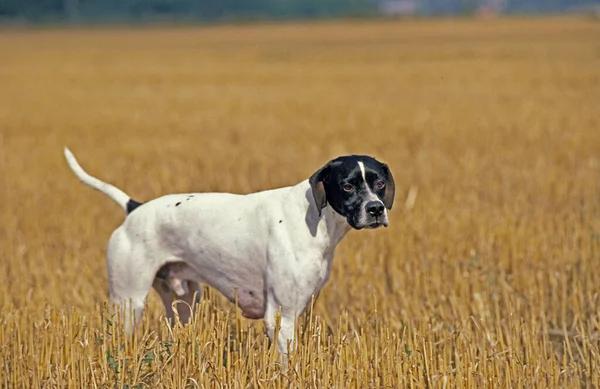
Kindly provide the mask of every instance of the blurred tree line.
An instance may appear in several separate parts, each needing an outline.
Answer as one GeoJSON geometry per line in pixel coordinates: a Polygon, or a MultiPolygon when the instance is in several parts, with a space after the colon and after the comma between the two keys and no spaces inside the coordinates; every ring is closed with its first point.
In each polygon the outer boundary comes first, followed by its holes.
{"type": "MultiPolygon", "coordinates": [[[[372,16],[378,13],[379,6],[382,2],[394,0],[0,0],[0,20],[47,21],[126,21],[162,19],[169,20],[195,20],[200,21],[258,19],[323,18],[327,17],[372,16]]],[[[413,3],[416,13],[422,15],[445,14],[469,14],[482,4],[489,3],[497,0],[398,0],[413,3]]],[[[503,3],[501,11],[510,13],[521,12],[563,12],[574,6],[585,4],[599,4],[600,0],[499,0],[503,3]]]]}
{"type": "Polygon", "coordinates": [[[14,18],[33,21],[40,20],[102,20],[171,19],[212,20],[278,18],[311,18],[345,16],[358,16],[372,14],[376,8],[373,2],[361,0],[0,0],[0,18],[14,18]]]}
{"type": "Polygon", "coordinates": [[[420,13],[425,14],[471,14],[482,5],[489,5],[496,6],[504,13],[512,14],[517,13],[556,13],[567,12],[583,5],[600,5],[600,0],[418,0],[420,13]]]}

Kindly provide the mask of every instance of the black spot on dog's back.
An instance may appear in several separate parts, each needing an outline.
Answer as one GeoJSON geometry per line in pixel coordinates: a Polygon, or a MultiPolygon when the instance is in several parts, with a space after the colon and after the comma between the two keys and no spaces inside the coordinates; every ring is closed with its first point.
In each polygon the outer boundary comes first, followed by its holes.
{"type": "Polygon", "coordinates": [[[126,206],[126,210],[127,214],[131,213],[132,212],[137,208],[142,205],[144,204],[139,202],[138,202],[132,199],[131,199],[127,202],[126,206]]]}
{"type": "Polygon", "coordinates": [[[180,202],[178,202],[174,205],[177,206],[178,206],[182,203],[180,202]]]}

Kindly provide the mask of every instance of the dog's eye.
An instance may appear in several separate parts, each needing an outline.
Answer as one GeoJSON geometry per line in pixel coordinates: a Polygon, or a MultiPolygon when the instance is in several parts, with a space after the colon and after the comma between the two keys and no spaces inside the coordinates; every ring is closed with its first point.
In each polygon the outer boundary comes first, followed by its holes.
{"type": "Polygon", "coordinates": [[[349,192],[353,190],[354,188],[355,187],[351,184],[344,184],[342,187],[344,190],[345,191],[349,192]]]}
{"type": "Polygon", "coordinates": [[[376,184],[376,188],[378,189],[382,189],[384,188],[386,183],[384,182],[386,181],[378,181],[376,184]]]}

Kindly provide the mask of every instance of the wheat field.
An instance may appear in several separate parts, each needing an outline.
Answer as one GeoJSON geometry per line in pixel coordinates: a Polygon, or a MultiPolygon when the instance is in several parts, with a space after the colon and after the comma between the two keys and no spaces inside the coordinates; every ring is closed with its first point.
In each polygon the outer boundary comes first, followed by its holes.
{"type": "Polygon", "coordinates": [[[572,17],[474,20],[360,21],[196,27],[3,29],[0,34],[0,378],[2,388],[553,388],[600,387],[600,23],[591,19],[572,17]],[[121,210],[109,198],[82,185],[69,170],[61,153],[67,144],[90,173],[117,185],[141,202],[167,193],[217,191],[244,193],[299,183],[332,158],[345,154],[369,154],[389,164],[397,183],[396,200],[388,229],[351,232],[337,249],[332,275],[310,313],[298,320],[299,347],[283,367],[260,322],[243,319],[236,307],[208,288],[192,325],[167,327],[160,299],[151,291],[143,320],[132,340],[127,340],[107,305],[108,287],[104,254],[108,237],[124,218],[121,210]]]}

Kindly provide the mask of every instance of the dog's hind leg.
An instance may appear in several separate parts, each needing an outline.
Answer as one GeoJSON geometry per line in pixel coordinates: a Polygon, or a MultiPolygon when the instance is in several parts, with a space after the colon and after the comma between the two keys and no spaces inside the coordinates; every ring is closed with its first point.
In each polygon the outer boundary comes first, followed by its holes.
{"type": "Polygon", "coordinates": [[[198,282],[200,275],[192,268],[184,262],[170,262],[162,266],[156,274],[156,278],[153,287],[160,295],[168,315],[171,319],[174,313],[172,305],[175,300],[176,309],[179,319],[182,324],[187,324],[193,315],[200,300],[201,290],[198,282]],[[177,294],[176,301],[173,294],[177,294]]]}
{"type": "Polygon", "coordinates": [[[110,297],[112,305],[117,308],[121,316],[127,336],[131,336],[135,326],[140,320],[142,316],[147,295],[151,289],[155,276],[155,271],[143,267],[145,255],[144,249],[132,245],[125,231],[120,226],[111,236],[107,250],[107,266],[110,289],[110,297]]]}
{"type": "Polygon", "coordinates": [[[171,326],[175,323],[175,313],[173,307],[173,302],[175,305],[179,319],[182,325],[187,324],[194,315],[200,300],[201,294],[201,290],[198,284],[194,281],[182,281],[186,285],[181,285],[176,289],[181,291],[186,290],[180,296],[176,296],[176,292],[172,289],[167,281],[158,277],[154,279],[153,287],[160,297],[163,303],[168,321],[171,326]]]}
{"type": "Polygon", "coordinates": [[[165,313],[168,320],[169,325],[173,326],[174,322],[174,314],[173,305],[172,305],[175,300],[174,293],[170,288],[167,282],[163,279],[158,277],[154,279],[153,286],[154,289],[160,297],[165,309],[165,313]]]}
{"type": "Polygon", "coordinates": [[[183,281],[187,283],[187,292],[183,295],[177,299],[182,301],[177,303],[177,309],[181,323],[185,324],[189,322],[190,318],[193,318],[201,299],[201,295],[202,291],[198,283],[194,281],[183,281]]]}

